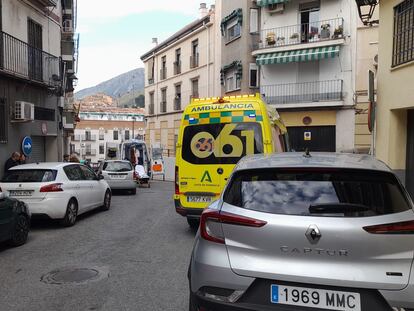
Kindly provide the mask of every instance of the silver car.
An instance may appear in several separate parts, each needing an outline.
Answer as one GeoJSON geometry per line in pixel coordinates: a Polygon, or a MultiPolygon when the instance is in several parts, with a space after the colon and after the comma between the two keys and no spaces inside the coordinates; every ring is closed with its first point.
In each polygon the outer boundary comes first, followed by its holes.
{"type": "Polygon", "coordinates": [[[385,164],[366,155],[316,153],[308,155],[296,153],[281,154],[252,156],[242,159],[236,167],[220,199],[212,204],[202,214],[189,268],[190,292],[190,310],[332,310],[349,311],[414,310],[414,219],[413,204],[407,192],[393,173],[385,164]]]}
{"type": "Polygon", "coordinates": [[[132,194],[136,194],[136,189],[137,185],[136,182],[135,171],[132,165],[129,161],[123,160],[107,160],[102,163],[99,172],[104,178],[107,182],[112,190],[129,190],[132,194]]]}

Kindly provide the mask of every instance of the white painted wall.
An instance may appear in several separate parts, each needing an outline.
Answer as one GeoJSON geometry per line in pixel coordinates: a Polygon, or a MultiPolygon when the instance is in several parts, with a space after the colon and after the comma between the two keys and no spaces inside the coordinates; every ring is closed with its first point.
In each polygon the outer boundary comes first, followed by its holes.
{"type": "MultiPolygon", "coordinates": [[[[29,18],[42,25],[43,45],[43,50],[55,56],[59,57],[61,54],[61,29],[59,23],[58,23],[49,17],[43,12],[27,2],[22,0],[2,0],[2,15],[3,31],[25,42],[28,40],[28,35],[27,20],[29,18]]],[[[61,17],[61,13],[60,1],[58,1],[57,7],[52,10],[53,13],[61,17]]]]}
{"type": "Polygon", "coordinates": [[[337,152],[346,151],[350,151],[354,149],[355,137],[355,113],[353,109],[345,109],[343,110],[338,110],[336,117],[336,146],[337,152]]]}

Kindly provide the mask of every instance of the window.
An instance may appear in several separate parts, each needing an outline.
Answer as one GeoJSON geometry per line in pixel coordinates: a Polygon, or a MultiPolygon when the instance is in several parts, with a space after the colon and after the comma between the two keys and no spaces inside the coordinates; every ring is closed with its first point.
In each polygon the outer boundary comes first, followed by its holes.
{"type": "Polygon", "coordinates": [[[119,138],[119,136],[118,138],[119,134],[118,130],[114,130],[113,133],[113,140],[118,140],[119,138]]]}
{"type": "Polygon", "coordinates": [[[160,76],[162,77],[159,77],[163,80],[167,78],[167,63],[166,56],[164,56],[161,58],[161,62],[162,66],[160,72],[160,76]]]}
{"type": "Polygon", "coordinates": [[[192,93],[192,98],[199,98],[199,80],[197,79],[193,79],[192,81],[191,79],[192,93]]]}
{"type": "Polygon", "coordinates": [[[177,84],[175,87],[175,91],[174,106],[174,110],[181,110],[181,84],[177,84]]]}
{"type": "Polygon", "coordinates": [[[154,92],[151,92],[149,95],[149,115],[153,115],[154,113],[154,92]]]}
{"type": "Polygon", "coordinates": [[[306,42],[320,39],[319,38],[319,33],[320,27],[319,14],[320,6],[319,2],[310,2],[306,3],[300,4],[300,8],[301,30],[301,34],[302,42],[306,42]]]}
{"type": "Polygon", "coordinates": [[[226,41],[228,42],[233,40],[241,36],[241,25],[238,19],[236,17],[235,19],[227,24],[226,31],[226,41]]]}
{"type": "Polygon", "coordinates": [[[224,201],[229,204],[251,210],[276,214],[327,217],[366,217],[399,213],[412,209],[408,200],[395,177],[390,173],[374,171],[351,170],[347,169],[340,170],[336,169],[332,170],[310,169],[285,170],[279,169],[270,169],[250,170],[236,173],[230,182],[228,189],[224,195],[224,201]]]}
{"type": "Polygon", "coordinates": [[[253,63],[251,63],[249,69],[249,87],[252,88],[258,88],[259,84],[258,83],[258,68],[257,64],[253,63]]]}
{"type": "Polygon", "coordinates": [[[105,162],[105,164],[103,166],[103,171],[112,172],[128,172],[133,170],[132,164],[126,161],[113,161],[111,162],[105,162]]]}
{"type": "Polygon", "coordinates": [[[38,81],[43,81],[43,57],[42,53],[43,45],[42,30],[42,26],[29,18],[27,23],[28,31],[28,70],[29,78],[38,81]]]}
{"type": "Polygon", "coordinates": [[[89,180],[87,181],[97,180],[96,174],[90,169],[87,167],[83,165],[81,165],[80,168],[83,174],[83,180],[89,180]]]}
{"type": "Polygon", "coordinates": [[[154,58],[151,58],[148,62],[148,84],[153,84],[154,82],[155,63],[154,58]]]}
{"type": "Polygon", "coordinates": [[[99,140],[104,140],[104,136],[105,132],[104,129],[99,129],[99,140]]]}
{"type": "Polygon", "coordinates": [[[65,166],[63,169],[69,180],[74,181],[79,181],[83,179],[83,175],[79,165],[72,165],[70,166],[65,166]]]}
{"type": "Polygon", "coordinates": [[[124,136],[125,138],[125,140],[129,140],[130,138],[130,131],[129,130],[125,130],[124,136]]]}
{"type": "Polygon", "coordinates": [[[8,116],[6,102],[4,98],[1,98],[0,101],[0,143],[7,143],[8,141],[8,116]]]}
{"type": "Polygon", "coordinates": [[[55,110],[41,107],[35,106],[34,111],[34,116],[35,120],[50,121],[55,121],[55,110]]]}
{"type": "Polygon", "coordinates": [[[227,71],[225,75],[225,91],[228,92],[239,90],[241,87],[241,79],[239,75],[237,74],[237,70],[236,68],[232,68],[227,71]]]}
{"type": "Polygon", "coordinates": [[[161,95],[160,112],[162,113],[166,113],[167,111],[167,88],[165,88],[161,90],[161,95]]]}
{"type": "Polygon", "coordinates": [[[105,153],[105,145],[104,144],[100,144],[99,147],[99,154],[102,155],[105,153]]]}
{"type": "Polygon", "coordinates": [[[199,44],[198,39],[192,42],[192,50],[190,58],[190,68],[195,68],[199,66],[199,44]]]}
{"type": "Polygon", "coordinates": [[[46,182],[50,182],[55,181],[57,174],[57,170],[51,170],[29,169],[22,169],[20,170],[10,170],[5,173],[5,177],[3,178],[2,182],[7,183],[27,183],[46,182]]]}
{"type": "Polygon", "coordinates": [[[250,11],[250,33],[257,33],[259,30],[259,13],[258,9],[254,8],[251,8],[250,11]]]}
{"type": "Polygon", "coordinates": [[[86,141],[90,141],[92,139],[91,132],[90,131],[86,131],[85,134],[85,139],[86,141]]]}
{"type": "Polygon", "coordinates": [[[176,49],[175,54],[174,70],[174,74],[176,75],[181,73],[181,49],[176,49]]]}
{"type": "Polygon", "coordinates": [[[394,8],[394,19],[393,52],[392,67],[397,66],[414,60],[414,0],[405,0],[394,8]]]}

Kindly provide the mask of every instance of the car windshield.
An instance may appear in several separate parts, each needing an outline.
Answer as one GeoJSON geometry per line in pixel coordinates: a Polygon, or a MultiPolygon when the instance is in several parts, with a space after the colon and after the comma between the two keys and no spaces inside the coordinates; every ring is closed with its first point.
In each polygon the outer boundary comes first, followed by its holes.
{"type": "Polygon", "coordinates": [[[9,170],[5,175],[2,182],[7,183],[23,183],[44,182],[50,182],[56,180],[57,171],[55,170],[28,169],[27,169],[21,169],[17,170],[9,170]]]}
{"type": "Polygon", "coordinates": [[[120,162],[106,162],[103,167],[103,171],[114,172],[125,172],[132,171],[132,165],[128,162],[118,161],[120,162]]]}
{"type": "Polygon", "coordinates": [[[382,215],[397,213],[411,209],[410,203],[397,180],[392,174],[370,171],[338,170],[334,171],[301,169],[289,170],[267,169],[260,170],[241,171],[235,175],[226,191],[224,198],[225,202],[237,206],[247,209],[276,214],[315,216],[331,216],[360,217],[382,215]]]}

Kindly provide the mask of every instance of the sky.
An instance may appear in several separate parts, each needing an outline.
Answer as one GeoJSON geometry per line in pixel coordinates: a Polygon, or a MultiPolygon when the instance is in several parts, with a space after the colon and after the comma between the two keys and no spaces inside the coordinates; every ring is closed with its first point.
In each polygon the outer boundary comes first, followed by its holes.
{"type": "Polygon", "coordinates": [[[78,8],[77,31],[80,35],[80,39],[78,71],[78,83],[76,91],[99,84],[99,83],[136,68],[144,67],[139,57],[153,47],[152,38],[157,37],[160,42],[199,17],[198,10],[200,2],[206,2],[208,6],[214,2],[213,0],[204,1],[188,0],[79,0],[78,8]]]}

